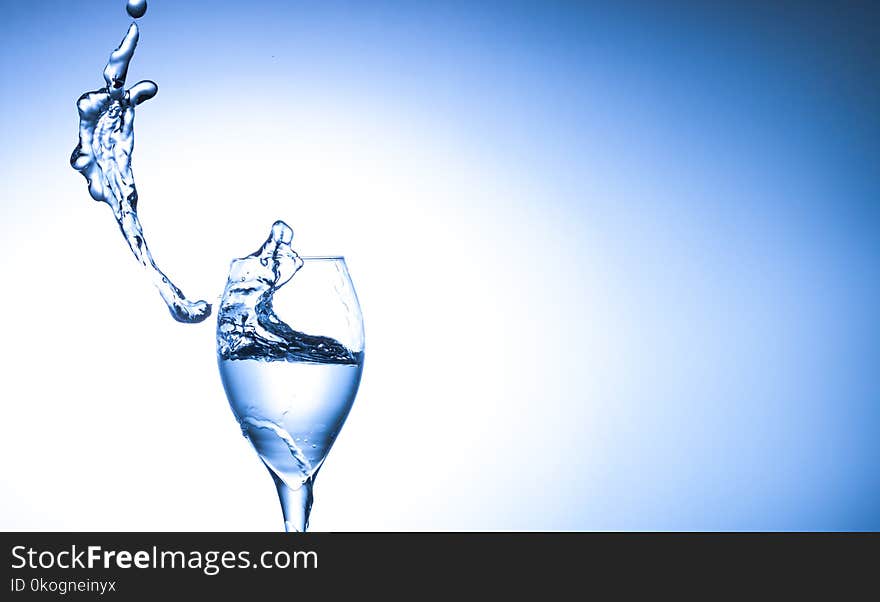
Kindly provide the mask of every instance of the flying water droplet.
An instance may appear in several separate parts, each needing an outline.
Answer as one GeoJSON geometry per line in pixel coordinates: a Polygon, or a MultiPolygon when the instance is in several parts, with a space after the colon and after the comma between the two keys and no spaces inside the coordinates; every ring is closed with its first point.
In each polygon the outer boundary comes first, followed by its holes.
{"type": "Polygon", "coordinates": [[[143,16],[147,9],[147,4],[146,0],[128,0],[126,7],[126,10],[131,17],[137,19],[143,16]]]}

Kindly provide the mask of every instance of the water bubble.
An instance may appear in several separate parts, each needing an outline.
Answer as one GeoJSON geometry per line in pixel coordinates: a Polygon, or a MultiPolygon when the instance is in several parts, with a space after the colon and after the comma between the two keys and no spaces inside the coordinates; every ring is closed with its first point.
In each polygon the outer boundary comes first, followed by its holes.
{"type": "Polygon", "coordinates": [[[147,9],[147,4],[146,0],[128,0],[126,7],[126,10],[131,17],[136,19],[142,17],[145,13],[147,9]]]}

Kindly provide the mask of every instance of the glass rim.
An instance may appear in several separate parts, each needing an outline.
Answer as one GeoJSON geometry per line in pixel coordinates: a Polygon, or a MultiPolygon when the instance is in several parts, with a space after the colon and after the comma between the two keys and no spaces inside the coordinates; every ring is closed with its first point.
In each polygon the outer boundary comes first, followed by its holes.
{"type": "Polygon", "coordinates": [[[344,256],[322,255],[317,256],[313,256],[299,255],[300,259],[304,261],[343,261],[345,260],[344,256]]]}

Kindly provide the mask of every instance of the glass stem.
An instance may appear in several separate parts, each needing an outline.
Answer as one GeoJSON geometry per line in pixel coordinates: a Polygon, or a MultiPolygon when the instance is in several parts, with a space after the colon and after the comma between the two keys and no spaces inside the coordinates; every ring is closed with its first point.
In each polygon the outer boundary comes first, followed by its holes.
{"type": "Polygon", "coordinates": [[[306,532],[313,501],[313,486],[315,475],[306,480],[298,489],[292,489],[273,474],[283,513],[285,532],[306,532]]]}

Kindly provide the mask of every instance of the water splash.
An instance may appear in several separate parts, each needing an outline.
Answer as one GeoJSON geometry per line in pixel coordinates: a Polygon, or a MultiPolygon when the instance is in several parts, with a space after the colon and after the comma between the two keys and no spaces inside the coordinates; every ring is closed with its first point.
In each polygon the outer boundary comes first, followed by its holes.
{"type": "Polygon", "coordinates": [[[251,359],[270,361],[311,362],[330,364],[358,364],[358,355],[331,337],[311,335],[296,331],[277,317],[273,310],[273,297],[279,288],[286,284],[303,265],[303,261],[291,248],[293,230],[282,221],[275,221],[267,240],[256,252],[246,257],[232,261],[218,316],[217,344],[219,357],[226,360],[251,359]]]}
{"type": "MultiPolygon", "coordinates": [[[[157,266],[149,250],[137,212],[138,196],[131,167],[134,144],[133,126],[136,106],[156,95],[159,87],[150,80],[139,81],[126,91],[124,87],[129,66],[138,42],[139,32],[137,25],[132,23],[118,48],[112,52],[103,73],[106,84],[104,88],[83,94],[77,102],[80,120],[79,129],[79,142],[71,157],[70,164],[86,178],[90,194],[95,200],[107,203],[111,208],[123,235],[136,258],[151,275],[154,283],[174,319],[186,323],[199,323],[211,314],[211,305],[204,301],[189,301],[182,292],[157,266]]],[[[130,2],[127,8],[143,15],[146,9],[146,2],[130,2]]]]}

